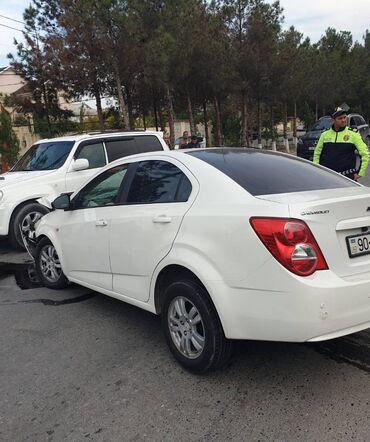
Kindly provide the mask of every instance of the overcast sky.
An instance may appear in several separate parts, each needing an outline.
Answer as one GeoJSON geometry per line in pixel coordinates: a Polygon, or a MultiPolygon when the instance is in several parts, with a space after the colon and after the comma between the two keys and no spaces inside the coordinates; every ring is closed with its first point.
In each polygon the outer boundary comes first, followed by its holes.
{"type": "MultiPolygon", "coordinates": [[[[285,22],[284,23],[284,29],[293,25],[306,36],[309,36],[312,42],[316,42],[328,27],[333,27],[338,30],[346,30],[351,31],[354,39],[362,42],[362,37],[366,29],[370,27],[370,0],[280,0],[281,5],[284,9],[285,22]]],[[[14,53],[13,38],[22,39],[22,33],[16,30],[10,29],[4,26],[9,26],[13,28],[21,29],[23,24],[4,18],[4,16],[17,20],[22,21],[22,15],[24,10],[29,4],[31,0],[0,0],[0,67],[6,66],[8,62],[6,55],[9,51],[14,53]]],[[[273,0],[268,0],[271,4],[273,0]]]]}

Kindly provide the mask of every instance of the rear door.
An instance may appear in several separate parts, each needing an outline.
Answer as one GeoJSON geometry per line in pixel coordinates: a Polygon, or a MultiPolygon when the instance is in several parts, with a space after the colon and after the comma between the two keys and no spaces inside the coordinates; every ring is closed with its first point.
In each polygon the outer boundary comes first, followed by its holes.
{"type": "Polygon", "coordinates": [[[111,219],[110,240],[110,259],[113,276],[113,292],[142,301],[148,301],[151,276],[156,266],[170,251],[184,216],[194,200],[198,187],[197,180],[176,160],[166,160],[154,159],[131,164],[128,172],[131,182],[129,187],[124,189],[119,213],[111,219]]]}

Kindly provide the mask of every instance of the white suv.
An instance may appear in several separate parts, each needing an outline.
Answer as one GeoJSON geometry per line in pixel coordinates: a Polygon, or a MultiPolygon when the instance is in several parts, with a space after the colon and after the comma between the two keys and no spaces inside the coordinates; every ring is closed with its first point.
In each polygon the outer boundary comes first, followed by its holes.
{"type": "Polygon", "coordinates": [[[109,162],[128,155],[145,152],[169,150],[160,133],[146,131],[134,132],[126,132],[87,134],[40,140],[29,149],[10,171],[0,176],[0,236],[8,236],[12,245],[17,248],[23,247],[22,232],[26,234],[35,222],[47,212],[47,208],[36,202],[40,198],[66,192],[72,192],[109,162]]]}

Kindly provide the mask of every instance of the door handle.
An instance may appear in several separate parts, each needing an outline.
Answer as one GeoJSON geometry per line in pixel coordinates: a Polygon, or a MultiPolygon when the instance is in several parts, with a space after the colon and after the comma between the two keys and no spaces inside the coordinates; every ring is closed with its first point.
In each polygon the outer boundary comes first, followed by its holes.
{"type": "Polygon", "coordinates": [[[172,218],[165,215],[154,216],[153,221],[155,223],[170,223],[172,220],[172,218]]]}
{"type": "Polygon", "coordinates": [[[106,220],[102,219],[100,220],[96,220],[95,224],[96,226],[100,226],[104,227],[108,225],[106,224],[108,224],[106,220]]]}

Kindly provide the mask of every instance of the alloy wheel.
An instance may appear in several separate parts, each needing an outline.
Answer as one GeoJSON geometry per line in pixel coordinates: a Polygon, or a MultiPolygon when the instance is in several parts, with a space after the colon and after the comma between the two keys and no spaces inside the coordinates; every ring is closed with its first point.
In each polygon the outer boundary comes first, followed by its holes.
{"type": "Polygon", "coordinates": [[[21,231],[23,235],[27,235],[34,227],[35,224],[44,214],[41,213],[36,211],[32,211],[27,214],[23,219],[20,225],[21,231]]]}
{"type": "Polygon", "coordinates": [[[58,281],[62,273],[62,270],[59,258],[56,251],[54,245],[48,244],[43,247],[40,253],[39,262],[41,271],[44,278],[50,282],[54,283],[58,281]]]}
{"type": "Polygon", "coordinates": [[[205,346],[205,330],[202,318],[197,308],[188,298],[181,296],[176,296],[171,302],[169,306],[167,318],[168,322],[168,326],[172,340],[179,352],[184,356],[190,359],[194,359],[200,356],[205,346]]]}

